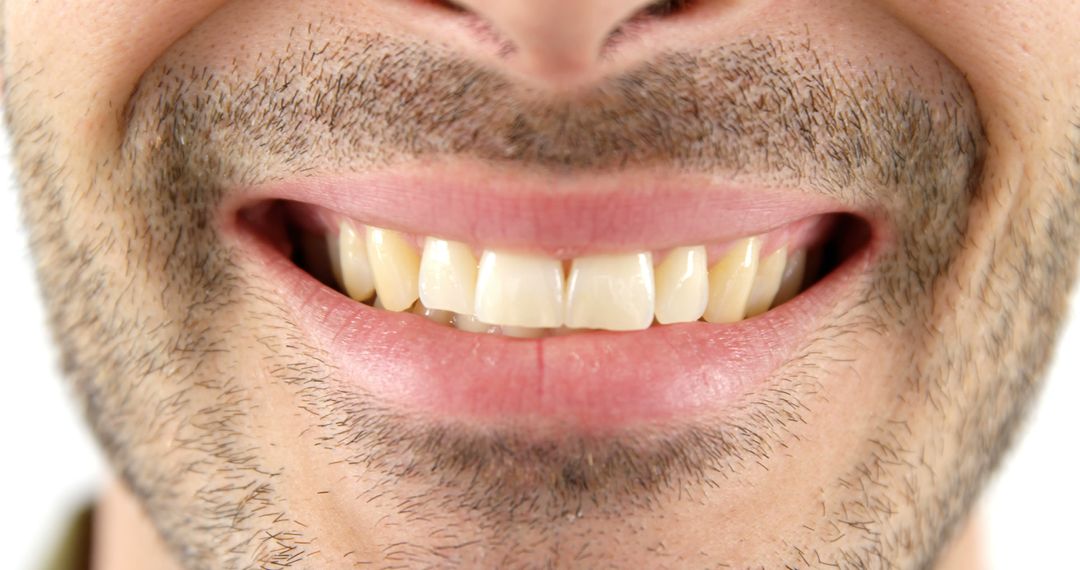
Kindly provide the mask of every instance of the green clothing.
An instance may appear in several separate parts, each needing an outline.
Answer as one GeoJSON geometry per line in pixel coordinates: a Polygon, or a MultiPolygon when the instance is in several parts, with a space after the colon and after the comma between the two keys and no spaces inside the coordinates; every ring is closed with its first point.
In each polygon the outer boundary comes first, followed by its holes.
{"type": "Polygon", "coordinates": [[[51,559],[43,566],[41,570],[90,570],[90,554],[92,531],[93,509],[90,505],[80,511],[70,522],[64,534],[53,551],[51,559]]]}

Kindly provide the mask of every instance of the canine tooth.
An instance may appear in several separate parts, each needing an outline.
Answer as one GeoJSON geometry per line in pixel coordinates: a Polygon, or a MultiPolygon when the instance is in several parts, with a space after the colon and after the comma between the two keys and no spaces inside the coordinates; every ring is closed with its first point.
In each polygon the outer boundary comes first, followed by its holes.
{"type": "Polygon", "coordinates": [[[444,325],[450,325],[454,316],[453,312],[443,310],[428,308],[421,302],[416,302],[412,308],[412,313],[423,316],[429,320],[444,325]]]}
{"type": "Polygon", "coordinates": [[[655,271],[656,306],[655,311],[656,320],[662,324],[666,324],[697,321],[703,315],[708,302],[709,292],[708,273],[705,248],[701,246],[676,248],[669,253],[655,271]]]}
{"type": "Polygon", "coordinates": [[[805,276],[806,262],[806,251],[802,249],[794,251],[788,259],[786,263],[781,281],[780,287],[773,302],[773,306],[777,306],[790,300],[796,296],[800,291],[805,276]]]}
{"type": "Polygon", "coordinates": [[[502,326],[499,331],[502,335],[515,338],[530,339],[540,338],[545,336],[546,329],[542,328],[507,326],[502,326]]]}
{"type": "Polygon", "coordinates": [[[473,315],[461,314],[455,314],[452,319],[452,323],[455,328],[468,332],[485,334],[497,332],[498,327],[482,322],[473,315]]]}
{"type": "Polygon", "coordinates": [[[371,264],[375,289],[382,304],[387,310],[400,312],[409,309],[418,298],[418,279],[420,260],[415,250],[406,240],[403,235],[395,231],[369,226],[367,230],[367,251],[371,264]]]}
{"type": "Polygon", "coordinates": [[[349,296],[358,301],[365,301],[371,298],[375,291],[374,279],[371,265],[369,261],[365,240],[348,221],[341,221],[335,247],[330,247],[331,259],[334,264],[334,270],[339,279],[339,282],[349,296]]]}
{"type": "Polygon", "coordinates": [[[747,302],[746,317],[753,317],[765,312],[769,309],[779,289],[787,256],[787,247],[782,247],[766,257],[760,263],[753,281],[747,302]]]}
{"type": "Polygon", "coordinates": [[[477,262],[470,249],[462,243],[429,237],[425,241],[424,251],[421,259],[419,277],[419,295],[425,306],[470,315],[473,311],[476,284],[477,262]]]}
{"type": "Polygon", "coordinates": [[[629,254],[584,256],[574,260],[567,282],[567,293],[565,325],[572,328],[588,328],[618,331],[641,330],[649,327],[653,320],[655,305],[655,288],[651,254],[646,252],[629,254]]]}
{"type": "Polygon", "coordinates": [[[483,322],[504,326],[545,327],[551,328],[561,326],[563,319],[563,297],[564,279],[561,261],[543,256],[518,254],[486,250],[481,257],[478,272],[474,305],[474,315],[483,322]]]}
{"type": "Polygon", "coordinates": [[[761,245],[761,238],[753,237],[738,241],[732,247],[709,271],[710,292],[709,300],[704,316],[705,320],[712,323],[729,323],[741,320],[745,315],[747,301],[757,268],[761,245]]]}

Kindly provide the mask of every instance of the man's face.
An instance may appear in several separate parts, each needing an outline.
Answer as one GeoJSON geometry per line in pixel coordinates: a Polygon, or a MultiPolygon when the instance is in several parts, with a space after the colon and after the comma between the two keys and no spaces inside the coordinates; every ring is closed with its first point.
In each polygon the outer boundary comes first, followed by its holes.
{"type": "Polygon", "coordinates": [[[177,559],[190,568],[379,567],[921,567],[933,561],[967,511],[1027,407],[1049,354],[1078,253],[1080,101],[1080,4],[1063,1],[697,2],[468,0],[456,6],[433,1],[8,1],[4,7],[5,107],[40,279],[65,367],[114,466],[139,498],[177,559]]]}

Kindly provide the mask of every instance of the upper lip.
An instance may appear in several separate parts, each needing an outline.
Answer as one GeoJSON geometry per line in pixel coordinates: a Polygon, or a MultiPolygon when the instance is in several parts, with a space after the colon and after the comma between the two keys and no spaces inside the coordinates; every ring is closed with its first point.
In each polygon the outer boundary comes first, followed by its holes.
{"type": "Polygon", "coordinates": [[[816,214],[854,211],[830,197],[793,188],[779,188],[738,184],[702,175],[657,172],[554,176],[502,171],[487,165],[415,165],[356,176],[317,176],[238,189],[224,209],[229,218],[252,204],[276,199],[310,203],[333,211],[359,222],[419,235],[431,235],[481,246],[544,254],[567,259],[583,254],[657,250],[684,245],[719,243],[766,232],[816,214]]]}

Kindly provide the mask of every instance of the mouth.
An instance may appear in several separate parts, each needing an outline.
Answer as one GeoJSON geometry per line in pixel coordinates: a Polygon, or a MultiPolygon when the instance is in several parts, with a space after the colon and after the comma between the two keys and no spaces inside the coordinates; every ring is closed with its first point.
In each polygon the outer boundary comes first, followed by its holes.
{"type": "Polygon", "coordinates": [[[825,318],[867,270],[885,233],[868,216],[832,202],[785,190],[748,190],[685,177],[558,181],[529,180],[519,175],[418,171],[412,174],[302,180],[240,191],[226,209],[225,232],[277,288],[304,332],[327,351],[337,370],[332,382],[421,417],[495,425],[594,433],[717,412],[746,401],[825,324],[825,318]]]}

